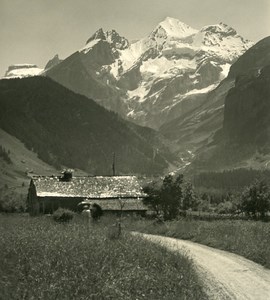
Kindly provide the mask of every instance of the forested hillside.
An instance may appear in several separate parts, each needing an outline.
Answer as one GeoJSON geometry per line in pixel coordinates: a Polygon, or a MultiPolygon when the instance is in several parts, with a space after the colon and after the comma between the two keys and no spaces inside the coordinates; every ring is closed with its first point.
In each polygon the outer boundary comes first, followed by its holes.
{"type": "Polygon", "coordinates": [[[270,170],[264,169],[266,170],[242,169],[236,169],[234,170],[229,170],[221,172],[204,172],[194,176],[193,181],[195,186],[198,187],[213,188],[217,189],[232,190],[240,191],[244,187],[249,185],[256,180],[261,180],[270,183],[270,170]]]}
{"type": "Polygon", "coordinates": [[[162,173],[168,166],[168,161],[172,161],[173,157],[160,141],[158,135],[154,130],[138,126],[124,120],[115,113],[106,110],[90,99],[72,92],[48,78],[38,77],[7,80],[0,80],[0,127],[23,142],[28,148],[37,153],[42,160],[57,167],[65,166],[82,169],[93,174],[111,174],[112,155],[116,153],[116,170],[118,174],[130,173],[141,174],[151,174],[162,173]]]}

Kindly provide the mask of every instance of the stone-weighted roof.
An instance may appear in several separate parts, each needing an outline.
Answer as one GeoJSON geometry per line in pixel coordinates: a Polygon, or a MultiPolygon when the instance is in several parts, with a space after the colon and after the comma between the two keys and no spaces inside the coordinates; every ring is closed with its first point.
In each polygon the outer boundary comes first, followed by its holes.
{"type": "Polygon", "coordinates": [[[136,176],[96,176],[78,177],[74,177],[69,181],[63,181],[60,177],[54,176],[49,177],[41,176],[36,176],[32,178],[36,191],[38,197],[84,197],[89,199],[126,198],[138,198],[147,196],[143,192],[136,176]]]}

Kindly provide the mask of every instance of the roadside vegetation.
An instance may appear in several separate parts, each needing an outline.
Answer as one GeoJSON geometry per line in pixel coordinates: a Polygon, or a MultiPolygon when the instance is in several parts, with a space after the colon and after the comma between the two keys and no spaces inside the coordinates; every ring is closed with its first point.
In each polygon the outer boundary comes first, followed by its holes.
{"type": "Polygon", "coordinates": [[[182,175],[175,177],[169,175],[164,178],[162,182],[153,182],[144,188],[148,195],[144,203],[149,206],[152,211],[153,220],[141,220],[137,222],[128,223],[126,226],[131,230],[190,240],[213,247],[236,253],[265,266],[270,268],[270,225],[269,221],[270,203],[270,186],[263,180],[255,180],[254,182],[242,189],[241,193],[228,193],[220,202],[208,194],[202,194],[196,193],[192,184],[185,181],[182,175]]]}
{"type": "Polygon", "coordinates": [[[84,219],[76,215],[70,222],[62,223],[56,222],[51,218],[45,216],[33,218],[27,216],[15,214],[9,215],[1,214],[0,219],[0,254],[0,281],[1,299],[112,299],[208,299],[203,291],[192,262],[185,254],[181,255],[172,253],[167,250],[124,232],[118,239],[115,234],[116,228],[112,226],[112,221],[105,218],[99,222],[91,224],[90,229],[84,219]]]}
{"type": "Polygon", "coordinates": [[[270,223],[260,222],[262,221],[226,220],[205,221],[186,218],[182,218],[178,220],[164,222],[160,222],[147,220],[142,220],[135,222],[129,222],[125,225],[131,230],[145,233],[161,235],[171,237],[189,240],[200,243],[205,245],[224,250],[241,255],[270,269],[270,223]]]}
{"type": "Polygon", "coordinates": [[[148,206],[153,213],[158,219],[166,221],[173,220],[182,216],[190,216],[203,218],[208,216],[210,220],[213,214],[220,215],[220,219],[228,218],[251,219],[268,221],[270,209],[270,185],[263,180],[256,180],[248,186],[244,187],[240,192],[228,192],[225,197],[216,199],[214,196],[206,193],[201,194],[196,192],[192,184],[184,179],[183,174],[176,176],[168,175],[164,177],[163,181],[154,181],[144,187],[144,191],[148,195],[144,200],[144,204],[148,206]]]}

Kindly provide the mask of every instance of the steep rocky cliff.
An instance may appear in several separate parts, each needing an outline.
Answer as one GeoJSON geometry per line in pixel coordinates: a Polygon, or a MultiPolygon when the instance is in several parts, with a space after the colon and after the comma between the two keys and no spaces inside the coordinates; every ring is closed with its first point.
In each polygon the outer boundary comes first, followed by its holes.
{"type": "Polygon", "coordinates": [[[226,98],[224,113],[223,134],[226,141],[240,144],[252,144],[258,146],[270,145],[270,65],[268,65],[256,71],[257,75],[250,75],[242,76],[235,82],[235,87],[230,90],[226,98]]]}
{"type": "Polygon", "coordinates": [[[270,36],[258,42],[242,56],[232,66],[227,79],[217,89],[219,91],[226,82],[233,82],[233,86],[227,92],[225,97],[224,116],[224,120],[221,127],[219,122],[220,130],[216,131],[208,141],[199,149],[197,149],[197,156],[189,167],[189,171],[208,170],[216,170],[234,167],[247,167],[264,168],[270,166],[270,64],[270,36]]]}

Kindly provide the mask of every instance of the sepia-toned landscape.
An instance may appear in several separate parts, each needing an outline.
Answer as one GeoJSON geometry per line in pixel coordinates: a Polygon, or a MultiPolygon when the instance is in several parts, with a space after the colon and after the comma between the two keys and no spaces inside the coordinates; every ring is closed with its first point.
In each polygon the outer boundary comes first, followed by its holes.
{"type": "Polygon", "coordinates": [[[0,31],[0,243],[0,299],[50,300],[149,299],[213,299],[270,300],[270,46],[269,25],[270,7],[266,0],[254,1],[162,1],[100,0],[86,1],[0,0],[0,18],[3,22],[0,31]]]}

